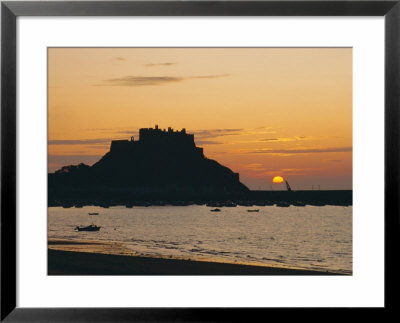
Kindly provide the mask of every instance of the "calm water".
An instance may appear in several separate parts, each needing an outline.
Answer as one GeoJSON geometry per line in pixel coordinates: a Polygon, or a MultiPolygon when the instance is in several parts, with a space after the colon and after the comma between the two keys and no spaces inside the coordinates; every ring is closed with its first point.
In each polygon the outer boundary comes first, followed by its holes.
{"type": "Polygon", "coordinates": [[[123,207],[111,207],[107,209],[98,207],[69,208],[49,207],[48,238],[61,238],[115,241],[122,242],[133,251],[147,255],[199,259],[208,259],[229,262],[265,264],[274,266],[324,270],[346,273],[352,273],[352,207],[332,206],[319,207],[315,206],[281,208],[274,206],[221,208],[221,212],[210,212],[210,206],[160,206],[127,208],[123,207]],[[103,228],[98,232],[78,232],[73,229],[78,225],[90,225],[92,221],[103,228]],[[247,209],[259,209],[258,213],[248,213],[247,209]],[[88,212],[99,212],[97,216],[89,216],[88,212]]]}

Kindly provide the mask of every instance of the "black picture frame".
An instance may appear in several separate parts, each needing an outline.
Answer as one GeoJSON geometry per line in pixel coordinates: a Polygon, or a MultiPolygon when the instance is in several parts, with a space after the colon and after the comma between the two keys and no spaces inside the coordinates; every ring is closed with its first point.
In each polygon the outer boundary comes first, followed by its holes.
{"type": "Polygon", "coordinates": [[[272,1],[265,0],[261,1],[47,1],[40,2],[6,1],[1,2],[1,295],[1,321],[10,322],[128,322],[132,321],[149,322],[173,321],[177,322],[196,321],[236,321],[243,317],[263,317],[265,309],[193,308],[62,308],[55,309],[45,308],[16,308],[17,291],[16,280],[16,164],[17,160],[16,153],[16,72],[17,38],[16,21],[19,16],[384,16],[385,22],[385,305],[384,310],[396,310],[396,293],[399,281],[395,263],[398,255],[400,221],[399,220],[399,150],[400,65],[400,0],[390,1],[383,0],[377,1],[272,1]]]}

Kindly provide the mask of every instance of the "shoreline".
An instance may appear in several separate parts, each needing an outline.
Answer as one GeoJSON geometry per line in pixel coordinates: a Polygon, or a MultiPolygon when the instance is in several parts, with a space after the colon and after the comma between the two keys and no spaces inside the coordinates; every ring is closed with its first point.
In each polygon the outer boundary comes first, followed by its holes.
{"type": "Polygon", "coordinates": [[[326,271],[322,271],[288,268],[282,268],[262,265],[240,264],[200,260],[194,260],[171,258],[166,258],[146,256],[133,254],[132,250],[125,248],[122,243],[82,240],[49,239],[48,246],[48,275],[167,275],[297,275],[346,275],[326,271]]]}

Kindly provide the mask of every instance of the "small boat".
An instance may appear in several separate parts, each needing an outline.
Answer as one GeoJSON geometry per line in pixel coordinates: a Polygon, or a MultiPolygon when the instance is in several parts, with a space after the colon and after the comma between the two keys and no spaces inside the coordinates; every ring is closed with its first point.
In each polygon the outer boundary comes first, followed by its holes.
{"type": "Polygon", "coordinates": [[[213,212],[220,212],[222,211],[218,208],[216,208],[209,211],[213,212]]]}
{"type": "Polygon", "coordinates": [[[250,209],[248,210],[246,211],[248,212],[259,212],[259,209],[250,209]]]}
{"type": "Polygon", "coordinates": [[[90,215],[99,215],[99,213],[95,212],[91,212],[93,213],[87,213],[90,215]]]}
{"type": "Polygon", "coordinates": [[[93,224],[90,225],[85,227],[81,227],[77,226],[75,229],[79,231],[99,231],[101,227],[99,226],[97,226],[93,224]]]}

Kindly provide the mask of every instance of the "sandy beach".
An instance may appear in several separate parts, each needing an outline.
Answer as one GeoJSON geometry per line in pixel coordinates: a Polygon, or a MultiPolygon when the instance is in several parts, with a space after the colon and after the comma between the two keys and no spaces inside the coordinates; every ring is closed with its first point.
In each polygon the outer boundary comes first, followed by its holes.
{"type": "Polygon", "coordinates": [[[315,271],[250,265],[244,264],[221,263],[217,262],[193,260],[159,258],[144,256],[140,256],[127,249],[120,243],[96,241],[50,239],[48,242],[48,274],[51,275],[334,275],[336,274],[324,271],[315,271]]]}

